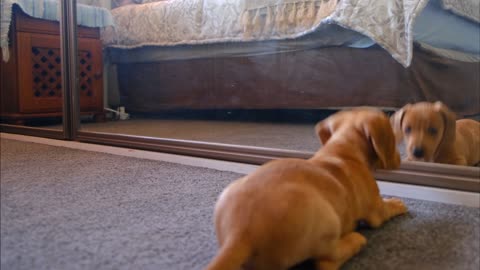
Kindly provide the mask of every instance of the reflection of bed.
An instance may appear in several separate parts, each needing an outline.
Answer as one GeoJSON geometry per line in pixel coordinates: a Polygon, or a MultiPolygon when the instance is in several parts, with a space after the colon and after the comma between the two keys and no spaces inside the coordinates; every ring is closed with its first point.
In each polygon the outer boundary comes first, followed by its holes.
{"type": "MultiPolygon", "coordinates": [[[[442,100],[461,115],[480,114],[480,70],[478,60],[478,41],[470,36],[478,32],[478,23],[453,14],[443,9],[437,0],[432,0],[417,19],[418,23],[413,27],[415,17],[429,1],[423,0],[391,0],[392,3],[403,3],[403,8],[393,5],[387,13],[383,2],[364,0],[344,0],[335,5],[315,6],[316,15],[310,21],[303,19],[307,15],[309,1],[281,0],[287,10],[295,7],[296,15],[277,22],[279,10],[269,6],[251,10],[232,20],[239,13],[234,0],[222,2],[231,5],[219,15],[211,15],[225,6],[215,5],[218,1],[177,0],[121,7],[112,11],[117,27],[106,31],[102,35],[112,63],[117,64],[120,92],[129,111],[153,112],[170,109],[244,108],[248,109],[279,108],[311,109],[365,105],[385,107],[402,107],[405,103],[423,100],[442,100]],[[435,16],[450,23],[438,33],[431,21],[435,16]],[[186,3],[193,5],[188,14],[175,11],[186,3]],[[171,15],[181,24],[169,25],[171,15]],[[433,25],[426,31],[421,29],[426,24],[433,25]],[[363,19],[368,15],[373,17],[373,22],[363,19]],[[299,16],[301,4],[306,10],[299,16]],[[453,40],[447,33],[454,33],[453,40]],[[202,1],[202,7],[194,6],[202,1]],[[368,9],[361,9],[362,5],[367,5],[368,9]],[[398,14],[393,19],[389,14],[398,14]]],[[[278,1],[255,1],[273,4],[278,1]]]]}

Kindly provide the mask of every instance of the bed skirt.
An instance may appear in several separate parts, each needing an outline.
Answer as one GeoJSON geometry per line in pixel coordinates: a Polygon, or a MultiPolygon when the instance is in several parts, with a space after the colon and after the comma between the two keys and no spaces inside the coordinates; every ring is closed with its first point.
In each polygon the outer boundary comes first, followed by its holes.
{"type": "Polygon", "coordinates": [[[125,107],[132,112],[158,112],[171,109],[314,109],[337,108],[357,106],[373,106],[387,108],[399,108],[407,103],[423,101],[442,101],[461,116],[466,116],[480,114],[480,63],[462,62],[441,57],[416,46],[412,63],[409,68],[405,68],[378,46],[365,49],[357,49],[345,47],[330,47],[267,55],[236,57],[226,57],[143,63],[123,63],[118,65],[119,88],[125,107]]]}

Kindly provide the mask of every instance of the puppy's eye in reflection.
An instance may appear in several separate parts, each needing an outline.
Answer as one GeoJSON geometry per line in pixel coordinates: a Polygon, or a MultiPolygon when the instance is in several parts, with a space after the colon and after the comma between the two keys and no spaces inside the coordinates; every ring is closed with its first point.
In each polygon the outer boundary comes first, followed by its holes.
{"type": "Polygon", "coordinates": [[[428,132],[431,136],[435,136],[438,132],[439,131],[435,128],[431,127],[428,128],[428,132]]]}
{"type": "Polygon", "coordinates": [[[411,127],[409,126],[407,126],[404,131],[404,133],[408,135],[408,133],[409,135],[411,131],[411,127]]]}

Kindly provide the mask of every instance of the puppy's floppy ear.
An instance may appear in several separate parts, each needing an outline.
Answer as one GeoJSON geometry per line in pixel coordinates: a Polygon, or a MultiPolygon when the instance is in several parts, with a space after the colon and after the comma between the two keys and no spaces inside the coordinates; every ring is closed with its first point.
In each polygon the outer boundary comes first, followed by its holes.
{"type": "Polygon", "coordinates": [[[407,111],[411,106],[411,104],[408,104],[403,107],[395,112],[390,118],[390,122],[396,139],[396,144],[400,143],[403,139],[403,132],[402,125],[403,119],[407,111]]]}
{"type": "Polygon", "coordinates": [[[323,146],[324,145],[325,145],[332,135],[331,122],[329,118],[326,119],[317,123],[315,127],[315,132],[319,138],[323,146]]]}
{"type": "Polygon", "coordinates": [[[443,120],[444,123],[444,127],[442,139],[439,146],[440,147],[446,144],[452,143],[455,141],[456,137],[456,116],[446,105],[439,101],[438,101],[433,104],[435,110],[441,113],[443,120]]]}
{"type": "Polygon", "coordinates": [[[400,156],[398,152],[396,147],[395,136],[387,117],[383,118],[377,119],[372,119],[365,122],[363,126],[364,132],[367,138],[370,142],[375,152],[377,158],[374,162],[374,167],[381,169],[397,169],[400,165],[400,156]]]}

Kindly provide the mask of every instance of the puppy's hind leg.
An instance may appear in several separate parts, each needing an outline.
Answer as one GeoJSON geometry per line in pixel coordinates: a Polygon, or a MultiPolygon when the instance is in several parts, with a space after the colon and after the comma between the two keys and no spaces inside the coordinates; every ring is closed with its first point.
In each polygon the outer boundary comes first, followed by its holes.
{"type": "Polygon", "coordinates": [[[396,216],[406,213],[407,209],[404,203],[400,199],[396,198],[390,198],[386,199],[380,199],[380,201],[377,208],[371,211],[370,215],[366,218],[366,221],[371,227],[376,228],[380,227],[383,223],[396,216]]]}
{"type": "Polygon", "coordinates": [[[315,262],[316,270],[336,270],[340,268],[346,261],[355,255],[360,251],[362,247],[366,245],[367,239],[362,235],[356,232],[351,233],[347,234],[340,239],[332,252],[332,255],[328,258],[320,258],[315,262]]]}

